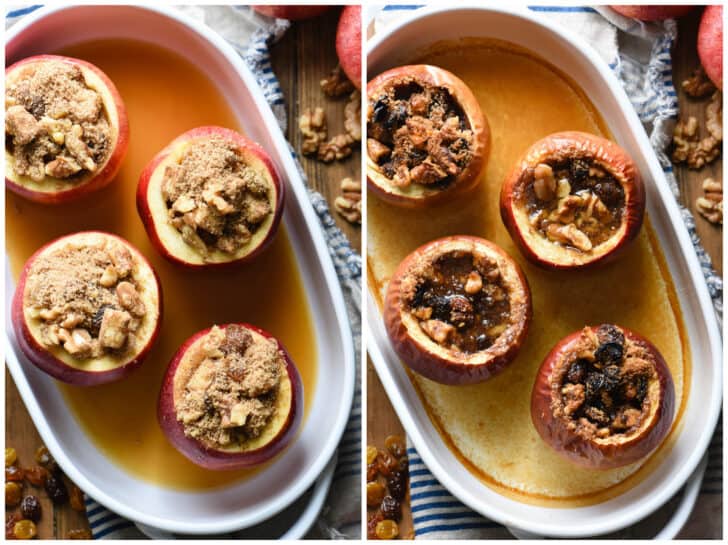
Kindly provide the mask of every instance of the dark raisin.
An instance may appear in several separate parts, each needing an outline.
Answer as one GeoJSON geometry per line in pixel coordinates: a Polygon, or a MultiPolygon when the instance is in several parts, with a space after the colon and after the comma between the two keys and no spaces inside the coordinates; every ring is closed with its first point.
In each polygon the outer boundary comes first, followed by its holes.
{"type": "Polygon", "coordinates": [[[381,123],[386,119],[388,112],[388,108],[386,100],[386,96],[376,101],[373,107],[373,112],[372,121],[376,123],[381,123]]]}
{"type": "Polygon", "coordinates": [[[407,477],[402,471],[395,471],[387,480],[387,487],[391,496],[400,501],[405,498],[406,492],[407,477]]]}
{"type": "Polygon", "coordinates": [[[481,334],[476,337],[476,345],[478,349],[479,350],[483,350],[487,349],[490,345],[491,344],[489,339],[487,335],[485,334],[481,334]]]}
{"type": "Polygon", "coordinates": [[[45,482],[45,488],[51,500],[54,504],[62,504],[67,502],[69,498],[67,488],[60,475],[56,474],[49,474],[45,482]]]}
{"type": "Polygon", "coordinates": [[[40,519],[42,514],[42,509],[39,500],[35,495],[29,495],[22,499],[21,506],[20,505],[22,516],[37,523],[40,519]]]}
{"type": "Polygon", "coordinates": [[[572,179],[578,182],[582,181],[588,176],[589,172],[589,165],[586,161],[579,159],[575,159],[571,161],[570,168],[570,175],[572,179]]]}
{"type": "Polygon", "coordinates": [[[621,205],[624,199],[624,191],[621,185],[617,182],[613,180],[606,181],[601,181],[595,184],[594,191],[606,206],[612,208],[621,205]]]}
{"type": "Polygon", "coordinates": [[[586,374],[586,363],[583,359],[578,359],[572,363],[568,370],[567,375],[567,381],[575,384],[583,382],[586,374]]]}
{"type": "Polygon", "coordinates": [[[394,105],[390,112],[388,116],[384,122],[384,126],[389,130],[394,130],[402,126],[406,122],[407,116],[407,110],[405,105],[401,103],[394,105]]]}
{"type": "Polygon", "coordinates": [[[426,300],[427,305],[433,308],[432,319],[436,319],[442,321],[448,321],[450,317],[450,303],[447,297],[442,296],[430,295],[426,300]]]}
{"type": "Polygon", "coordinates": [[[592,372],[587,375],[585,383],[586,387],[586,398],[590,400],[594,399],[599,397],[601,391],[604,387],[604,375],[599,372],[592,372]]]}
{"type": "Polygon", "coordinates": [[[382,500],[381,504],[380,509],[383,515],[387,519],[391,519],[397,521],[401,520],[401,506],[400,502],[391,496],[387,494],[382,500]]]}
{"type": "Polygon", "coordinates": [[[458,327],[465,327],[471,324],[474,318],[472,305],[466,296],[459,295],[453,295],[449,297],[450,315],[448,321],[458,327]]]}
{"type": "Polygon", "coordinates": [[[605,365],[613,365],[621,363],[623,355],[623,346],[615,342],[606,342],[608,343],[601,344],[594,353],[595,358],[601,363],[605,365]]]}
{"type": "Polygon", "coordinates": [[[103,305],[97,310],[92,319],[92,331],[90,332],[92,335],[97,336],[100,330],[103,319],[104,314],[107,308],[113,308],[108,305],[103,305]]]}
{"type": "Polygon", "coordinates": [[[611,343],[616,343],[623,347],[624,343],[624,335],[616,326],[609,324],[602,324],[597,330],[597,337],[600,344],[611,343]]]}

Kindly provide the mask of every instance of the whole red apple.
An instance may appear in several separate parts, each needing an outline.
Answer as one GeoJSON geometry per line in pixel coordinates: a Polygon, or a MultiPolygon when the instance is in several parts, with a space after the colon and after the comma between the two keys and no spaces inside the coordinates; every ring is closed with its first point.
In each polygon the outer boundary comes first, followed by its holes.
{"type": "Polygon", "coordinates": [[[703,13],[699,27],[697,48],[699,57],[707,75],[716,86],[722,90],[723,50],[723,18],[722,13],[723,9],[722,5],[711,5],[706,7],[703,13]]]}
{"type": "Polygon", "coordinates": [[[345,6],[342,11],[337,28],[336,43],[336,49],[340,64],[344,72],[356,87],[357,89],[361,89],[362,80],[361,75],[361,65],[362,61],[361,44],[361,6],[357,5],[345,6]]]}

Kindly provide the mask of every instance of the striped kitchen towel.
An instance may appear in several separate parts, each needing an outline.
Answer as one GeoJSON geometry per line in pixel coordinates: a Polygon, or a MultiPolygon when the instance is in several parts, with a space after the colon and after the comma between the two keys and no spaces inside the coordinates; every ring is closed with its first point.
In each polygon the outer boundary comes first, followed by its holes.
{"type": "MultiPolygon", "coordinates": [[[[677,94],[672,82],[671,48],[677,35],[677,27],[674,21],[648,24],[623,17],[606,7],[552,6],[530,6],[530,10],[568,28],[589,42],[619,78],[648,133],[674,195],[680,196],[671,162],[667,154],[678,112],[677,94]]],[[[481,516],[461,503],[440,484],[428,469],[412,445],[408,445],[411,504],[416,539],[487,539],[512,537],[506,528],[481,516]]],[[[687,525],[700,528],[700,534],[706,537],[720,537],[722,533],[722,423],[718,424],[708,452],[708,465],[696,507],[687,525]]],[[[694,219],[689,210],[681,206],[681,212],[702,267],[718,319],[722,322],[722,279],[715,273],[709,257],[701,245],[695,229],[694,219]]],[[[653,515],[630,528],[604,538],[645,538],[654,536],[664,523],[664,513],[676,507],[682,493],[678,493],[661,511],[663,516],[653,515]]],[[[375,32],[421,7],[417,5],[388,5],[368,10],[373,19],[375,32]]]]}
{"type": "MultiPolygon", "coordinates": [[[[356,381],[354,401],[348,423],[338,449],[338,460],[331,488],[320,517],[311,533],[313,537],[359,539],[361,534],[360,510],[361,440],[361,393],[360,380],[361,328],[361,256],[354,251],[343,233],[337,226],[322,195],[310,189],[309,196],[311,203],[319,218],[337,274],[342,286],[354,340],[356,359],[356,381]]],[[[183,6],[179,8],[190,16],[203,21],[227,40],[243,58],[253,72],[283,130],[286,126],[286,112],[284,98],[278,81],[271,67],[269,46],[280,38],[289,27],[288,21],[260,16],[247,6],[183,6]]],[[[96,539],[136,539],[145,537],[132,522],[121,518],[90,498],[86,498],[87,510],[92,532],[96,539]]],[[[16,5],[6,8],[6,28],[42,6],[36,5],[16,5]]],[[[307,179],[295,152],[290,149],[300,173],[306,184],[307,179]]],[[[271,536],[260,535],[261,540],[271,536]]],[[[225,537],[237,537],[233,534],[225,537]]]]}

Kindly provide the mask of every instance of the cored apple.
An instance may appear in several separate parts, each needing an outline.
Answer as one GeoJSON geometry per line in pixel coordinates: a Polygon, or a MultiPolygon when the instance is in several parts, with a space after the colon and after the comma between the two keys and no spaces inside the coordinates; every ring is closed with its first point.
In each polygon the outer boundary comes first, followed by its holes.
{"type": "Polygon", "coordinates": [[[361,89],[362,82],[361,71],[362,58],[361,11],[361,5],[351,5],[343,8],[340,17],[337,29],[336,40],[336,49],[340,64],[344,72],[356,87],[357,89],[361,89]]]}
{"type": "Polygon", "coordinates": [[[638,19],[646,22],[659,21],[674,18],[679,18],[689,13],[695,6],[681,5],[611,5],[610,7],[615,11],[626,17],[638,19]]]}
{"type": "MultiPolygon", "coordinates": [[[[58,204],[70,201],[105,187],[113,180],[119,169],[128,147],[129,137],[129,128],[125,106],[117,89],[113,83],[101,69],[86,61],[69,57],[50,55],[38,55],[18,61],[6,69],[6,168],[6,187],[24,198],[41,203],[58,204]],[[87,87],[97,92],[103,105],[103,113],[109,125],[109,137],[108,148],[103,157],[98,163],[66,177],[54,176],[49,173],[58,171],[50,169],[47,162],[42,178],[18,173],[15,158],[9,146],[14,146],[14,139],[8,136],[9,108],[22,108],[22,104],[8,103],[9,91],[29,73],[44,63],[61,63],[78,67],[87,87]]],[[[45,128],[39,129],[38,122],[51,123],[57,120],[49,118],[42,103],[31,112],[21,111],[20,123],[35,125],[23,138],[26,145],[49,131],[45,128]]],[[[60,128],[52,137],[56,144],[67,140],[60,128]]],[[[86,144],[80,136],[82,144],[86,144]]]]}
{"type": "Polygon", "coordinates": [[[200,331],[187,340],[176,353],[168,367],[159,397],[158,416],[160,426],[173,446],[194,463],[210,470],[224,470],[244,468],[261,464],[271,459],[289,445],[297,433],[303,414],[303,387],[299,372],[282,344],[266,332],[252,325],[240,323],[223,325],[200,331]],[[264,423],[256,428],[257,435],[250,434],[242,428],[250,418],[260,418],[252,413],[238,411],[238,405],[243,405],[251,400],[235,398],[212,401],[208,397],[217,395],[214,383],[221,378],[210,374],[203,366],[208,365],[225,374],[226,388],[221,395],[228,395],[251,375],[261,376],[265,374],[247,368],[251,361],[244,359],[251,346],[265,342],[273,343],[280,367],[279,379],[276,388],[263,395],[268,396],[275,392],[272,402],[273,412],[264,423]],[[206,408],[210,420],[201,424],[199,418],[200,412],[190,415],[190,407],[195,408],[189,396],[204,390],[206,397],[197,398],[206,408]],[[251,344],[241,350],[238,340],[244,335],[251,344]],[[240,367],[236,368],[229,358],[234,350],[240,367]],[[215,343],[214,335],[222,335],[222,344],[215,343]],[[225,414],[218,413],[222,406],[225,414]],[[225,444],[221,443],[220,438],[225,438],[225,444]]]}
{"type": "Polygon", "coordinates": [[[531,412],[533,425],[547,444],[575,464],[594,469],[609,469],[633,463],[649,455],[663,440],[670,430],[675,410],[674,384],[667,364],[655,346],[639,335],[621,326],[603,324],[597,327],[586,327],[567,336],[558,343],[545,358],[538,372],[532,393],[531,412]]]}
{"type": "Polygon", "coordinates": [[[257,12],[267,16],[277,18],[295,21],[317,17],[329,10],[332,6],[320,5],[253,5],[252,8],[257,12]]]}
{"type": "Polygon", "coordinates": [[[532,316],[531,295],[526,279],[517,263],[497,245],[484,239],[468,236],[449,236],[423,245],[403,260],[389,282],[384,303],[384,322],[392,347],[405,364],[425,377],[444,384],[467,384],[485,381],[499,372],[515,358],[526,337],[532,316]]]}
{"type": "Polygon", "coordinates": [[[63,236],[42,247],[27,261],[21,273],[12,302],[12,325],[19,348],[30,362],[56,379],[79,386],[92,386],[122,379],[143,362],[158,336],[162,318],[162,296],[158,277],[145,257],[127,241],[109,233],[90,231],[63,236]],[[88,261],[88,267],[80,266],[83,261],[88,261]],[[76,300],[67,299],[70,293],[76,300]]]}
{"type": "Polygon", "coordinates": [[[705,8],[702,16],[698,32],[698,41],[697,45],[698,53],[701,63],[711,81],[722,91],[723,50],[723,26],[722,5],[710,5],[705,8]]]}
{"type": "Polygon", "coordinates": [[[474,95],[464,82],[448,71],[432,65],[409,65],[391,69],[376,76],[367,84],[367,173],[368,189],[376,196],[395,205],[412,208],[423,207],[468,192],[477,186],[488,157],[490,146],[490,132],[488,123],[474,95]]]}
{"type": "Polygon", "coordinates": [[[638,234],[643,221],[645,206],[645,192],[639,172],[627,152],[613,142],[589,133],[571,131],[552,134],[534,143],[518,161],[501,187],[500,206],[502,221],[524,256],[535,264],[548,269],[576,269],[604,264],[616,258],[638,234]]]}
{"type": "MultiPolygon", "coordinates": [[[[271,244],[279,226],[283,211],[285,186],[267,152],[259,145],[233,130],[215,126],[205,126],[192,129],[179,136],[153,158],[141,174],[137,190],[137,209],[152,243],[162,256],[175,263],[193,268],[207,268],[234,265],[250,262],[271,244]],[[182,229],[188,229],[186,238],[170,217],[170,210],[188,210],[177,203],[168,203],[165,194],[165,180],[170,169],[177,168],[188,155],[214,142],[220,143],[235,151],[237,168],[249,169],[256,179],[256,186],[266,186],[265,195],[259,200],[268,208],[268,213],[254,227],[246,226],[241,219],[232,227],[244,229],[246,238],[239,239],[237,245],[225,251],[219,248],[223,235],[216,236],[217,245],[208,245],[199,235],[205,228],[195,223],[196,213],[201,210],[223,210],[230,206],[230,217],[234,218],[241,213],[234,206],[244,206],[249,194],[237,194],[238,203],[225,200],[227,188],[223,182],[219,181],[219,191],[204,187],[210,192],[187,201],[186,205],[192,208],[180,216],[182,229]]],[[[204,183],[218,183],[213,178],[204,183]]],[[[206,232],[205,239],[214,236],[206,232]]]]}

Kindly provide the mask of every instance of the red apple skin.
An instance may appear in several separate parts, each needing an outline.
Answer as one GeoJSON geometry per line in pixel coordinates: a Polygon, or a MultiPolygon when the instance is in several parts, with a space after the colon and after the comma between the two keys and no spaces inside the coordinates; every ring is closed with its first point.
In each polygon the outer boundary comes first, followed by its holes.
{"type": "MultiPolygon", "coordinates": [[[[291,410],[285,423],[275,438],[264,446],[252,451],[237,453],[227,452],[211,449],[196,440],[185,435],[183,426],[177,418],[174,406],[174,375],[185,353],[194,342],[202,336],[207,335],[211,327],[193,335],[182,345],[171,361],[165,375],[158,403],[158,420],[161,428],[173,446],[196,465],[211,470],[232,470],[246,468],[261,464],[271,459],[288,446],[296,434],[301,423],[303,414],[303,384],[299,373],[288,353],[278,340],[279,349],[284,355],[292,393],[291,410]]],[[[254,331],[267,338],[273,338],[270,334],[263,330],[247,323],[234,324],[254,331]]],[[[223,329],[232,324],[217,326],[223,329]]]]}
{"type": "Polygon", "coordinates": [[[723,5],[710,5],[705,8],[702,16],[698,32],[698,39],[697,48],[700,61],[708,76],[718,89],[722,89],[723,53],[723,18],[722,13],[723,9],[723,5]]]}
{"type": "Polygon", "coordinates": [[[626,17],[634,18],[646,22],[661,21],[666,19],[679,18],[689,13],[695,6],[683,5],[611,5],[610,7],[615,11],[626,17]]]}
{"type": "Polygon", "coordinates": [[[417,373],[441,384],[454,385],[463,385],[483,382],[501,372],[517,355],[527,336],[533,314],[530,291],[526,277],[518,265],[513,262],[520,284],[525,287],[524,293],[523,310],[519,321],[520,329],[507,348],[484,363],[472,364],[454,363],[441,355],[434,352],[418,338],[412,336],[402,318],[402,284],[406,273],[423,252],[448,244],[453,239],[470,240],[480,244],[487,243],[491,250],[511,259],[500,247],[488,241],[475,237],[459,235],[438,239],[419,248],[403,260],[392,277],[387,288],[383,309],[385,328],[393,348],[401,360],[417,373]]]}
{"type": "Polygon", "coordinates": [[[294,21],[309,19],[320,16],[330,9],[333,6],[321,5],[253,5],[252,8],[257,12],[266,16],[294,21]]]}
{"type": "Polygon", "coordinates": [[[125,105],[116,87],[104,72],[94,65],[82,60],[68,57],[52,55],[38,55],[21,60],[8,67],[5,72],[6,78],[15,70],[33,62],[46,61],[59,61],[77,65],[83,69],[91,71],[103,81],[113,99],[118,119],[118,132],[117,143],[103,168],[87,181],[81,182],[70,189],[58,192],[41,192],[29,189],[16,181],[8,177],[8,171],[9,165],[6,165],[6,187],[15,193],[29,200],[45,204],[60,204],[72,201],[105,187],[113,180],[120,168],[128,148],[130,131],[125,105]]]}
{"type": "Polygon", "coordinates": [[[576,131],[567,131],[552,134],[533,144],[519,160],[501,187],[500,202],[501,219],[512,238],[525,258],[539,267],[550,270],[568,270],[596,268],[611,262],[620,256],[639,233],[643,222],[646,203],[644,186],[640,174],[632,160],[623,149],[613,142],[595,135],[576,131]],[[576,266],[562,263],[540,255],[534,250],[517,223],[514,212],[516,201],[514,191],[524,168],[530,164],[534,166],[539,162],[537,158],[563,152],[575,148],[589,149],[595,157],[606,162],[625,178],[632,181],[628,188],[624,186],[625,192],[625,206],[624,221],[628,223],[623,237],[612,250],[597,257],[585,264],[576,266]]]}
{"type": "MultiPolygon", "coordinates": [[[[570,346],[581,338],[581,330],[574,332],[560,341],[545,358],[539,369],[533,389],[531,403],[531,415],[534,426],[543,440],[558,452],[575,464],[592,469],[609,469],[624,466],[644,458],[658,446],[669,432],[672,422],[675,409],[675,399],[674,384],[668,366],[654,345],[639,335],[620,326],[626,339],[642,343],[650,350],[655,357],[656,374],[660,384],[660,395],[656,414],[647,427],[634,437],[617,444],[601,444],[584,439],[567,429],[563,421],[554,417],[550,407],[551,401],[551,376],[554,366],[570,350],[570,346]]],[[[591,327],[595,333],[599,327],[591,327]]]]}
{"type": "Polygon", "coordinates": [[[162,256],[171,262],[186,268],[205,269],[225,268],[240,265],[252,261],[270,245],[274,239],[282,218],[285,196],[285,186],[267,152],[258,144],[238,133],[226,128],[215,126],[203,126],[188,131],[179,136],[155,156],[145,168],[140,177],[137,189],[136,201],[138,213],[153,246],[162,256]],[[177,145],[189,139],[200,137],[210,137],[216,136],[236,142],[240,148],[255,155],[263,162],[270,174],[276,193],[274,213],[274,217],[267,236],[256,248],[239,259],[222,262],[197,264],[186,261],[171,253],[161,240],[147,198],[147,192],[152,175],[161,162],[168,156],[177,145]]]}
{"type": "Polygon", "coordinates": [[[351,5],[343,8],[340,17],[337,29],[336,40],[336,48],[337,54],[341,68],[357,89],[361,89],[362,84],[361,69],[362,58],[361,11],[361,5],[351,5]]]}
{"type": "MultiPolygon", "coordinates": [[[[72,367],[56,357],[38,342],[31,334],[24,318],[23,306],[23,294],[29,271],[35,259],[51,245],[61,239],[56,239],[37,250],[25,264],[21,273],[14,295],[11,307],[11,319],[16,341],[25,357],[38,368],[58,380],[78,386],[92,386],[109,383],[122,379],[142,364],[155,343],[161,328],[163,309],[161,285],[157,274],[143,255],[136,248],[131,247],[137,257],[153,271],[159,297],[159,306],[157,320],[154,331],[149,341],[133,359],[122,366],[106,371],[86,371],[72,367]]],[[[118,236],[103,232],[98,232],[108,237],[113,238],[130,248],[131,244],[118,236]]]]}

